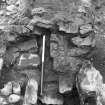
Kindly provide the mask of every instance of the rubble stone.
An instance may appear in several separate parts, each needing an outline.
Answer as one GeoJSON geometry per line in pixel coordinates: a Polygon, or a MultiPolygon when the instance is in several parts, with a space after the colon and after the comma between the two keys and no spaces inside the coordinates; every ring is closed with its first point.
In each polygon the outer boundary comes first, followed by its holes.
{"type": "Polygon", "coordinates": [[[12,92],[12,84],[13,83],[9,82],[3,86],[5,87],[0,90],[0,91],[2,95],[7,96],[11,94],[12,92]]]}
{"type": "Polygon", "coordinates": [[[50,53],[51,57],[57,57],[59,54],[58,47],[58,43],[52,42],[50,44],[50,49],[51,55],[50,53]]]}
{"type": "MultiPolygon", "coordinates": [[[[59,30],[62,31],[66,32],[67,33],[78,33],[78,25],[75,23],[68,23],[66,24],[62,22],[60,22],[58,23],[59,27],[59,30]]],[[[82,20],[77,20],[80,21],[82,20]]]]}
{"type": "Polygon", "coordinates": [[[58,74],[53,70],[47,70],[49,71],[45,72],[44,82],[54,82],[58,81],[58,74]]]}
{"type": "Polygon", "coordinates": [[[3,56],[6,52],[6,46],[5,45],[1,47],[0,50],[0,55],[3,56]]]}
{"type": "Polygon", "coordinates": [[[72,42],[79,47],[84,46],[89,46],[94,47],[95,45],[95,38],[94,40],[92,36],[89,36],[85,38],[76,37],[72,38],[72,42]]]}
{"type": "Polygon", "coordinates": [[[60,96],[56,96],[55,94],[55,97],[48,96],[44,96],[44,97],[45,98],[41,99],[42,103],[50,105],[48,104],[51,104],[62,105],[64,102],[62,97],[60,96]]]}
{"type": "MultiPolygon", "coordinates": [[[[67,56],[68,57],[72,56],[72,57],[84,55],[88,53],[90,51],[91,47],[87,46],[82,48],[82,46],[89,44],[87,43],[87,39],[89,42],[90,40],[89,41],[87,37],[86,42],[85,39],[81,42],[80,40],[79,42],[78,37],[76,37],[73,38],[74,45],[75,44],[78,46],[80,47],[77,47],[76,47],[71,44],[70,45],[68,39],[67,41],[65,37],[58,35],[58,36],[53,34],[52,36],[51,34],[50,45],[50,53],[51,57],[54,57],[52,58],[57,59],[57,57],[61,59],[64,59],[62,58],[67,56]],[[75,38],[76,41],[75,42],[74,41],[75,38]],[[82,43],[79,44],[78,44],[80,42],[82,43]],[[80,44],[81,44],[81,48],[80,45],[80,44]],[[78,39],[77,40],[76,39],[76,38],[78,39]]],[[[93,48],[95,41],[94,40],[91,42],[93,48]]],[[[80,38],[81,40],[83,39],[81,38],[80,38]]]]}
{"type": "Polygon", "coordinates": [[[83,34],[84,34],[90,31],[93,31],[92,26],[89,24],[85,24],[87,25],[82,25],[80,28],[80,33],[83,34]]]}
{"type": "Polygon", "coordinates": [[[67,56],[76,57],[83,56],[81,55],[86,55],[90,50],[90,48],[83,48],[73,47],[75,48],[68,49],[67,56]]]}
{"type": "Polygon", "coordinates": [[[36,80],[39,86],[40,80],[41,77],[39,76],[41,76],[40,71],[37,67],[36,69],[25,69],[20,71],[20,73],[23,73],[21,74],[26,75],[29,80],[32,79],[36,80]]]}
{"type": "Polygon", "coordinates": [[[12,42],[16,41],[17,35],[11,34],[7,34],[6,39],[7,37],[8,42],[12,42]]]}
{"type": "Polygon", "coordinates": [[[81,60],[74,57],[69,57],[65,56],[61,57],[59,56],[58,58],[54,58],[54,60],[53,64],[54,70],[56,70],[60,72],[73,71],[75,72],[79,70],[79,68],[78,68],[81,63],[81,60]]]}
{"type": "Polygon", "coordinates": [[[21,92],[21,88],[20,84],[16,82],[12,82],[13,88],[13,93],[16,94],[20,94],[21,92]]]}
{"type": "Polygon", "coordinates": [[[15,103],[19,101],[20,101],[21,97],[21,96],[15,94],[11,94],[8,98],[8,102],[11,103],[15,103]]]}
{"type": "Polygon", "coordinates": [[[22,68],[30,66],[37,67],[40,63],[40,59],[38,55],[36,54],[22,54],[19,59],[18,66],[20,68],[22,68]]]}
{"type": "Polygon", "coordinates": [[[30,40],[22,42],[17,45],[18,49],[20,49],[20,51],[27,51],[32,49],[33,48],[34,48],[36,52],[38,47],[36,40],[34,39],[32,40],[30,40]]]}
{"type": "Polygon", "coordinates": [[[37,81],[34,79],[30,79],[27,84],[25,93],[23,105],[27,105],[36,104],[37,102],[37,97],[38,85],[37,81]]]}
{"type": "Polygon", "coordinates": [[[5,61],[6,65],[10,65],[10,64],[14,63],[19,56],[19,52],[16,52],[19,50],[17,48],[13,48],[11,45],[11,49],[8,49],[7,53],[5,55],[5,61]]]}
{"type": "Polygon", "coordinates": [[[75,79],[75,73],[74,75],[72,71],[70,72],[64,73],[59,75],[59,91],[62,95],[64,93],[71,92],[72,91],[75,79]]]}
{"type": "Polygon", "coordinates": [[[88,93],[89,92],[93,92],[93,91],[97,92],[97,91],[101,86],[103,81],[102,80],[102,76],[99,71],[95,69],[92,65],[89,64],[84,66],[80,69],[80,72],[78,76],[79,77],[79,81],[82,81],[78,83],[80,83],[80,86],[82,90],[83,91],[88,93]]]}
{"type": "Polygon", "coordinates": [[[49,104],[57,104],[58,105],[58,104],[62,105],[64,100],[63,99],[62,94],[61,96],[58,92],[58,84],[56,80],[56,82],[52,81],[54,82],[51,81],[49,82],[44,83],[43,91],[43,95],[41,99],[40,99],[42,103],[49,104]]]}
{"type": "Polygon", "coordinates": [[[8,103],[6,99],[4,97],[0,96],[0,104],[3,105],[7,105],[8,103]]]}

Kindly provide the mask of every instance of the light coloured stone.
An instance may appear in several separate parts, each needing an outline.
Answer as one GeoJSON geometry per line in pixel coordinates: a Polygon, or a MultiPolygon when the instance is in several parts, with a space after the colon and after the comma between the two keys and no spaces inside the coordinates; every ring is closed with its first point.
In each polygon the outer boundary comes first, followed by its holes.
{"type": "Polygon", "coordinates": [[[40,8],[34,8],[32,11],[32,15],[41,14],[48,12],[42,7],[38,7],[40,8]]]}
{"type": "Polygon", "coordinates": [[[72,91],[72,88],[68,86],[65,85],[63,86],[59,89],[60,94],[61,93],[63,93],[72,91]]]}
{"type": "Polygon", "coordinates": [[[84,3],[89,3],[90,5],[91,1],[92,0],[80,0],[84,3]]]}
{"type": "Polygon", "coordinates": [[[97,99],[97,105],[104,105],[105,103],[105,84],[103,83],[100,88],[99,87],[97,94],[98,92],[97,99]]]}
{"type": "Polygon", "coordinates": [[[81,80],[80,85],[81,89],[85,92],[90,92],[94,91],[97,92],[100,88],[102,85],[103,80],[102,76],[98,70],[97,70],[91,65],[90,67],[88,66],[85,67],[80,70],[81,76],[80,74],[81,78],[80,76],[81,80]]]}
{"type": "Polygon", "coordinates": [[[9,7],[8,5],[6,9],[9,11],[14,11],[14,9],[16,9],[15,5],[10,5],[9,7]]]}
{"type": "Polygon", "coordinates": [[[0,90],[1,94],[7,96],[11,94],[12,92],[12,84],[13,83],[9,82],[3,86],[5,87],[0,90]]]}
{"type": "Polygon", "coordinates": [[[91,5],[91,0],[81,0],[81,2],[82,6],[86,7],[90,7],[91,5]]]}
{"type": "Polygon", "coordinates": [[[19,60],[18,66],[21,67],[33,66],[36,67],[40,64],[40,57],[36,54],[25,54],[21,55],[21,56],[19,60]]]}
{"type": "Polygon", "coordinates": [[[7,0],[6,0],[6,1],[8,5],[14,4],[17,3],[15,2],[20,0],[7,0]]]}
{"type": "Polygon", "coordinates": [[[82,46],[90,46],[94,47],[95,45],[95,40],[91,37],[93,36],[89,36],[85,38],[77,37],[72,38],[72,42],[79,47],[82,46]]]}
{"type": "Polygon", "coordinates": [[[97,105],[103,105],[101,101],[101,99],[98,95],[97,100],[97,105]]]}
{"type": "Polygon", "coordinates": [[[13,82],[13,93],[16,94],[20,94],[21,90],[21,87],[19,83],[15,82],[13,82]]]}
{"type": "Polygon", "coordinates": [[[27,84],[25,93],[23,105],[27,105],[36,104],[37,102],[37,97],[38,85],[37,81],[34,79],[30,79],[27,84]]]}
{"type": "Polygon", "coordinates": [[[93,31],[92,26],[89,24],[85,24],[87,25],[82,25],[80,28],[80,33],[83,34],[84,34],[90,31],[93,31]]]}
{"type": "Polygon", "coordinates": [[[62,105],[63,103],[63,99],[61,98],[55,98],[57,97],[53,98],[49,96],[43,96],[45,97],[41,99],[42,103],[49,104],[62,105]]]}
{"type": "Polygon", "coordinates": [[[63,73],[62,75],[59,75],[59,91],[61,94],[69,92],[71,92],[73,88],[73,86],[75,79],[75,73],[74,75],[72,71],[68,71],[70,72],[63,73]]]}
{"type": "Polygon", "coordinates": [[[7,100],[3,97],[0,96],[0,105],[7,105],[8,104],[7,100]]]}
{"type": "Polygon", "coordinates": [[[15,103],[19,101],[20,101],[21,97],[21,96],[15,94],[11,94],[8,98],[8,102],[11,103],[15,103]]]}
{"type": "Polygon", "coordinates": [[[2,69],[3,65],[3,58],[0,58],[0,71],[2,69]]]}

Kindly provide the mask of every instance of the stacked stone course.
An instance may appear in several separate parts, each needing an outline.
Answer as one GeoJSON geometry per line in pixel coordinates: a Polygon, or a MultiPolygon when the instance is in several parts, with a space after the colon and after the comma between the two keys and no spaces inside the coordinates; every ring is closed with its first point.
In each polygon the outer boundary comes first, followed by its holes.
{"type": "MultiPolygon", "coordinates": [[[[0,72],[0,79],[1,77],[0,86],[0,105],[31,105],[40,104],[67,105],[89,105],[93,104],[100,105],[99,102],[104,104],[104,95],[105,89],[103,81],[104,73],[103,74],[97,70],[98,68],[97,63],[94,59],[104,59],[104,49],[100,58],[97,58],[100,46],[104,42],[100,43],[100,38],[98,34],[103,32],[105,28],[98,29],[103,26],[104,22],[103,21],[102,26],[98,27],[98,21],[101,21],[105,19],[100,20],[98,19],[99,15],[97,11],[95,11],[95,6],[97,6],[94,2],[90,0],[87,2],[83,0],[77,2],[76,0],[72,1],[64,0],[34,0],[36,1],[28,0],[17,0],[19,1],[8,0],[6,8],[0,11],[0,72]],[[43,84],[43,93],[40,97],[41,78],[42,79],[41,73],[42,59],[43,47],[42,43],[44,34],[46,36],[45,45],[44,73],[43,84]],[[97,74],[97,81],[93,81],[96,76],[97,74]],[[94,87],[91,81],[95,84],[94,87]],[[93,90],[90,89],[91,85],[92,87],[93,90]],[[93,2],[94,6],[91,6],[93,2]],[[89,75],[91,78],[93,79],[89,79],[89,75]],[[91,77],[93,74],[93,78],[91,77]]],[[[104,11],[102,15],[104,17],[104,11]]]]}

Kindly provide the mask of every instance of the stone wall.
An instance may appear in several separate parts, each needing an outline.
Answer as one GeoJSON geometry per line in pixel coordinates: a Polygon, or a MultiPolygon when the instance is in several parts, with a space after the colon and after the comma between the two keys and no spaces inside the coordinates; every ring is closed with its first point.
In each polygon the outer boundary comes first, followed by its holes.
{"type": "Polygon", "coordinates": [[[95,1],[87,0],[89,1],[81,0],[75,1],[77,0],[32,0],[17,0],[10,0],[6,2],[7,6],[0,11],[0,81],[0,105],[33,105],[37,104],[70,105],[96,105],[100,105],[97,103],[101,103],[104,105],[104,94],[105,90],[104,83],[104,56],[105,52],[104,43],[105,39],[104,34],[104,1],[99,0],[95,1]],[[42,61],[43,45],[43,37],[45,34],[45,58],[43,63],[42,61]],[[43,79],[43,88],[42,89],[43,94],[40,96],[41,86],[41,79],[43,79]],[[43,78],[41,74],[42,72],[42,62],[44,65],[44,69],[43,78]]]}

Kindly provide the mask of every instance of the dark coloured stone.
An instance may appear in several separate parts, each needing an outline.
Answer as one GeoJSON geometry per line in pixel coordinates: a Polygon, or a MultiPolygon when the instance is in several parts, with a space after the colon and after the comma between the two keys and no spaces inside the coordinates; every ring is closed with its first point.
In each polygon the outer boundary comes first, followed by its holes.
{"type": "Polygon", "coordinates": [[[61,94],[57,94],[52,93],[48,94],[47,94],[43,96],[40,100],[41,100],[43,104],[49,104],[62,105],[64,103],[63,96],[61,94]]]}
{"type": "Polygon", "coordinates": [[[20,74],[27,75],[25,76],[29,79],[34,78],[38,83],[39,86],[40,82],[41,74],[39,69],[25,69],[18,72],[22,73],[20,74]]]}
{"type": "Polygon", "coordinates": [[[37,51],[38,45],[37,46],[37,41],[34,39],[31,40],[26,40],[28,41],[21,42],[16,46],[19,50],[20,51],[27,51],[32,49],[33,47],[35,51],[37,51]]]}
{"type": "Polygon", "coordinates": [[[59,74],[59,91],[60,93],[64,93],[71,92],[72,91],[75,79],[75,75],[71,70],[70,72],[66,72],[66,73],[59,74]]]}
{"type": "Polygon", "coordinates": [[[58,80],[58,74],[52,70],[49,69],[47,73],[46,71],[44,74],[44,82],[57,82],[58,80]]]}
{"type": "Polygon", "coordinates": [[[48,82],[49,83],[44,83],[43,91],[43,95],[41,99],[42,103],[49,104],[58,104],[56,105],[61,104],[63,104],[63,96],[58,93],[58,83],[48,82]]]}
{"type": "Polygon", "coordinates": [[[54,92],[55,93],[59,92],[58,91],[58,84],[55,82],[56,83],[52,82],[47,82],[43,84],[45,85],[44,86],[43,91],[45,94],[54,92]]]}
{"type": "Polygon", "coordinates": [[[16,41],[17,35],[11,32],[12,33],[7,33],[9,32],[5,33],[6,37],[6,39],[8,42],[12,42],[16,41]]]}
{"type": "Polygon", "coordinates": [[[81,63],[81,60],[74,57],[62,56],[63,57],[60,56],[56,58],[54,58],[53,64],[54,70],[62,72],[70,71],[74,71],[74,72],[78,71],[78,68],[81,63]]]}
{"type": "Polygon", "coordinates": [[[16,49],[12,49],[8,51],[7,52],[5,56],[5,62],[7,67],[8,64],[8,66],[15,63],[17,58],[19,57],[19,52],[13,52],[16,51],[16,49]],[[14,50],[15,51],[13,51],[13,50],[14,50]]]}

